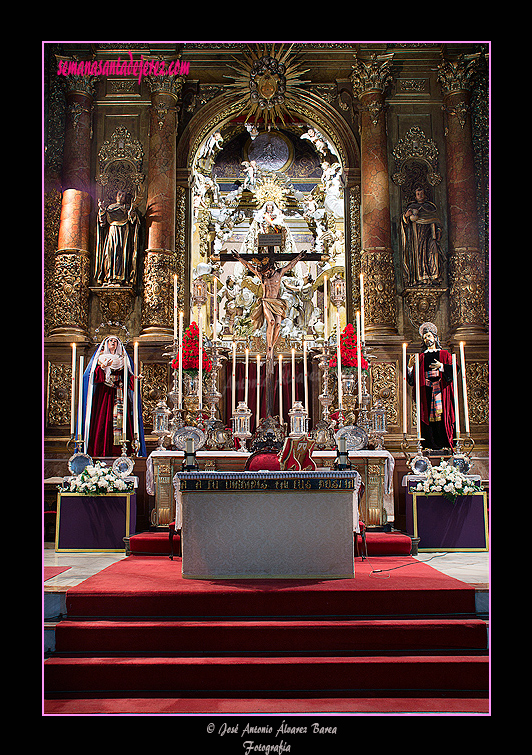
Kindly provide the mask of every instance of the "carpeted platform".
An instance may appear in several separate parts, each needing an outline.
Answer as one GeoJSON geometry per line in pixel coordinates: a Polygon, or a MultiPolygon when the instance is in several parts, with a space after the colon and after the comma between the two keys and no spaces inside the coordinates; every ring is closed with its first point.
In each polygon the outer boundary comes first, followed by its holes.
{"type": "MultiPolygon", "coordinates": [[[[180,536],[177,532],[173,537],[173,547],[171,543],[168,531],[151,531],[135,534],[129,538],[129,550],[132,555],[162,555],[167,556],[172,552],[178,555],[180,551],[180,536]]],[[[369,556],[407,556],[411,554],[412,546],[412,541],[410,537],[400,532],[391,532],[367,531],[366,537],[367,552],[369,556]]],[[[363,553],[363,541],[359,534],[357,538],[359,555],[363,553]]]]}
{"type": "Polygon", "coordinates": [[[356,559],[356,578],[343,580],[256,580],[210,581],[182,579],[180,559],[129,556],[67,591],[67,618],[56,627],[56,653],[45,661],[45,713],[138,712],[141,698],[151,701],[144,709],[175,714],[229,712],[316,711],[330,712],[429,711],[486,712],[488,683],[487,633],[485,623],[475,618],[475,589],[407,556],[356,559]]]}
{"type": "Polygon", "coordinates": [[[131,556],[110,566],[67,592],[68,618],[87,617],[98,618],[121,617],[260,617],[273,616],[298,617],[407,615],[439,615],[446,614],[475,615],[475,589],[409,557],[391,557],[356,559],[355,579],[307,580],[192,580],[182,578],[181,560],[131,556]]]}

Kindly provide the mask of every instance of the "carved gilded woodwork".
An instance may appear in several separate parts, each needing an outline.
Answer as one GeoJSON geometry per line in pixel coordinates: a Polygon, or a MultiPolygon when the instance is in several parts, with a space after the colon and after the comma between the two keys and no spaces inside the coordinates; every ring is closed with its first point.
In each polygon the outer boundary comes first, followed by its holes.
{"type": "Polygon", "coordinates": [[[414,328],[414,332],[417,332],[422,324],[427,321],[434,322],[437,318],[438,313],[440,309],[440,302],[441,296],[449,289],[445,288],[425,287],[405,288],[402,293],[409,319],[414,328]]]}
{"type": "Polygon", "coordinates": [[[399,422],[399,409],[398,405],[399,395],[399,379],[398,375],[397,362],[373,362],[371,366],[371,382],[373,403],[380,401],[386,411],[387,425],[397,425],[399,422]]]}
{"type": "Polygon", "coordinates": [[[141,383],[141,394],[143,417],[143,422],[145,429],[153,428],[153,412],[159,400],[166,398],[168,391],[168,365],[159,363],[151,363],[141,362],[141,373],[143,376],[141,383]]]}
{"type": "Polygon", "coordinates": [[[74,251],[70,252],[59,251],[56,255],[49,305],[50,316],[50,324],[52,328],[71,328],[84,330],[88,324],[89,301],[89,288],[88,284],[89,276],[90,259],[88,253],[74,251]]]}
{"type": "Polygon", "coordinates": [[[469,417],[471,424],[488,424],[489,420],[489,366],[488,362],[467,361],[466,366],[466,372],[468,395],[469,417]]]}
{"type": "Polygon", "coordinates": [[[71,416],[71,384],[72,370],[70,364],[48,362],[47,389],[46,424],[49,427],[57,427],[69,424],[71,416]]]}

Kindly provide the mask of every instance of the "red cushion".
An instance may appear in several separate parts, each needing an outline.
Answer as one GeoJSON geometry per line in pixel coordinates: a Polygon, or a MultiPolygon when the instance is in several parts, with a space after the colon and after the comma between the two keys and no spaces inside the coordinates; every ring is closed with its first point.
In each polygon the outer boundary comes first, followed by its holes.
{"type": "Polygon", "coordinates": [[[257,471],[264,470],[273,471],[280,470],[280,465],[278,455],[275,453],[260,453],[249,460],[249,464],[246,468],[250,471],[257,471]]]}

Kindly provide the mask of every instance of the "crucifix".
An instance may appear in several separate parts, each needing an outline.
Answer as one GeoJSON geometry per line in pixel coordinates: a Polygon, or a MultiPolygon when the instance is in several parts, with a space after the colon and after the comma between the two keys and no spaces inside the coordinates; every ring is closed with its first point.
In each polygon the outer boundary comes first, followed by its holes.
{"type": "Polygon", "coordinates": [[[258,253],[241,255],[234,250],[229,254],[219,255],[231,259],[235,259],[239,261],[254,275],[259,279],[262,285],[262,297],[257,303],[251,315],[256,329],[261,328],[266,319],[266,402],[267,416],[272,416],[273,412],[274,366],[274,349],[279,337],[281,323],[285,315],[286,303],[279,295],[282,277],[294,268],[301,259],[321,259],[321,255],[304,250],[296,255],[288,253],[275,252],[276,247],[282,248],[282,234],[258,234],[258,253]],[[277,267],[277,261],[289,259],[288,264],[282,267],[277,267]]]}

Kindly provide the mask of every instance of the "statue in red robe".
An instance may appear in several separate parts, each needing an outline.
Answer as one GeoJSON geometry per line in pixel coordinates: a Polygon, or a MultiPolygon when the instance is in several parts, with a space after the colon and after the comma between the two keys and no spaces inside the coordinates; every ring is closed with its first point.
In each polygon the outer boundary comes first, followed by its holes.
{"type": "Polygon", "coordinates": [[[415,389],[415,359],[419,360],[421,429],[422,447],[427,449],[438,450],[445,448],[452,448],[455,428],[454,398],[452,356],[449,352],[441,348],[437,334],[437,327],[431,323],[424,323],[419,330],[422,339],[423,349],[419,354],[410,356],[407,379],[410,385],[414,386],[413,399],[416,400],[415,389]]]}

